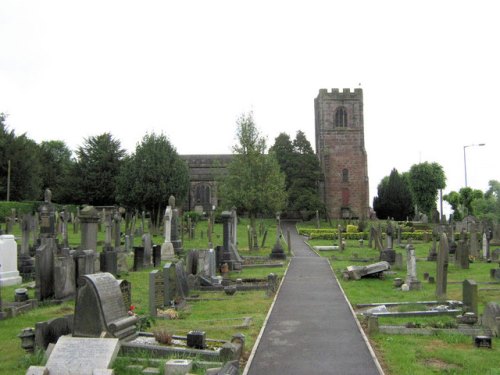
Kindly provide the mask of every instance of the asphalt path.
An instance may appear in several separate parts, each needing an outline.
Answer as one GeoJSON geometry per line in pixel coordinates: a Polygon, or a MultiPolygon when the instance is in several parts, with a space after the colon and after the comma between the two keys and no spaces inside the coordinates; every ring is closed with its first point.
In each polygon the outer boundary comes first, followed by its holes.
{"type": "Polygon", "coordinates": [[[254,354],[246,368],[244,373],[249,375],[300,374],[378,375],[383,373],[373,356],[332,271],[327,259],[317,256],[304,242],[304,238],[298,235],[293,224],[284,223],[282,227],[284,233],[290,230],[293,256],[270,315],[254,354]]]}

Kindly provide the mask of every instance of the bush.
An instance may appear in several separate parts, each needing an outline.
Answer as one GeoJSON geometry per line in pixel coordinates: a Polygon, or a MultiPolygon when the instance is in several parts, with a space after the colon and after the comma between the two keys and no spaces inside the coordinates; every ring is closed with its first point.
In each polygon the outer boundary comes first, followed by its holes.
{"type": "Polygon", "coordinates": [[[346,230],[347,233],[357,233],[358,231],[358,226],[354,225],[348,224],[346,230]]]}

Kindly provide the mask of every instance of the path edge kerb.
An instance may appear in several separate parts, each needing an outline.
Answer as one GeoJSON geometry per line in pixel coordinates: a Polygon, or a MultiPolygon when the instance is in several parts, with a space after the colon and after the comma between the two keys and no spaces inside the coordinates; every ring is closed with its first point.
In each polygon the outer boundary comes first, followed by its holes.
{"type": "Polygon", "coordinates": [[[270,316],[273,310],[278,296],[289,269],[290,264],[294,257],[292,257],[286,269],[284,274],[269,310],[264,321],[261,329],[257,338],[255,342],[251,353],[243,371],[242,375],[247,375],[258,347],[268,322],[270,316]]]}
{"type": "Polygon", "coordinates": [[[369,340],[361,326],[357,316],[342,287],[335,273],[333,268],[332,263],[329,259],[327,259],[330,265],[330,268],[334,277],[347,304],[352,314],[359,331],[364,340],[367,347],[371,356],[375,363],[380,375],[385,375],[385,374],[372,347],[369,340]]]}

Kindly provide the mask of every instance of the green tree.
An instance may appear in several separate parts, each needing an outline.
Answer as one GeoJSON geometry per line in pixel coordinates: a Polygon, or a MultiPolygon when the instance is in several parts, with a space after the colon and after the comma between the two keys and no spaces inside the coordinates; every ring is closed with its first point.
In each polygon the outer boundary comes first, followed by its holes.
{"type": "Polygon", "coordinates": [[[318,189],[318,183],[322,176],[319,161],[305,135],[302,131],[298,131],[293,142],[287,134],[281,133],[275,140],[275,144],[270,148],[270,152],[275,152],[281,171],[285,174],[286,180],[286,188],[288,196],[288,201],[287,210],[292,211],[300,211],[304,210],[313,211],[323,209],[323,205],[320,199],[318,189]]]}
{"type": "Polygon", "coordinates": [[[484,193],[483,197],[474,199],[471,204],[474,213],[479,219],[488,221],[492,223],[495,222],[500,222],[500,182],[493,180],[489,180],[489,189],[484,193]]]}
{"type": "Polygon", "coordinates": [[[72,152],[67,146],[64,141],[56,140],[44,141],[39,145],[40,151],[42,186],[42,190],[49,188],[52,192],[53,201],[61,203],[73,203],[73,198],[72,189],[73,183],[71,174],[74,162],[72,159],[72,152]]]}
{"type": "Polygon", "coordinates": [[[169,195],[174,195],[178,205],[182,204],[189,190],[189,172],[186,163],[180,158],[175,149],[164,134],[157,135],[153,133],[144,135],[142,140],[136,147],[135,153],[125,159],[117,184],[117,198],[119,202],[129,208],[149,211],[154,224],[157,224],[157,217],[168,204],[169,195]]]}
{"type": "Polygon", "coordinates": [[[115,190],[120,169],[125,154],[125,150],[121,148],[120,141],[115,139],[110,133],[103,133],[103,134],[86,138],[83,145],[76,150],[77,160],[75,165],[73,178],[76,182],[76,199],[81,203],[85,203],[93,205],[112,205],[116,203],[115,194],[115,190]]]}
{"type": "Polygon", "coordinates": [[[389,217],[392,217],[397,220],[404,220],[408,217],[413,215],[414,211],[413,206],[412,197],[407,177],[398,173],[397,169],[393,169],[389,176],[384,177],[378,186],[378,194],[374,199],[373,206],[379,219],[385,219],[389,217]]]}
{"type": "Polygon", "coordinates": [[[408,175],[413,198],[413,200],[417,205],[419,210],[427,214],[431,217],[436,208],[437,195],[439,190],[445,188],[446,184],[446,178],[442,166],[437,163],[433,163],[423,162],[425,163],[416,164],[411,167],[408,175]]]}
{"type": "Polygon", "coordinates": [[[272,214],[283,209],[286,203],[285,176],[280,170],[275,153],[266,154],[266,141],[260,134],[254,123],[252,113],[241,115],[237,122],[236,135],[239,143],[233,146],[234,158],[228,166],[228,172],[221,182],[219,192],[225,207],[234,206],[248,213],[251,220],[251,226],[255,231],[255,221],[257,214],[272,214]]]}
{"type": "Polygon", "coordinates": [[[465,187],[460,189],[458,193],[453,191],[443,196],[443,200],[447,201],[451,206],[453,210],[453,216],[454,220],[462,220],[465,216],[470,215],[475,215],[475,211],[473,207],[473,202],[478,199],[483,199],[483,193],[481,190],[473,189],[469,187],[465,187]]]}
{"type": "Polygon", "coordinates": [[[0,195],[1,199],[6,199],[7,193],[8,165],[8,161],[10,161],[10,200],[36,200],[42,195],[40,171],[41,167],[39,156],[39,150],[38,145],[24,134],[17,136],[13,130],[9,130],[6,121],[6,115],[0,112],[0,195]]]}

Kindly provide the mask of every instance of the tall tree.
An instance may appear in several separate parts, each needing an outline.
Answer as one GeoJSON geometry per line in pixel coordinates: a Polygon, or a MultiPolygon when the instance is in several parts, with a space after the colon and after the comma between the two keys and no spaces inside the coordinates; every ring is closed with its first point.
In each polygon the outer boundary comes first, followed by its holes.
{"type": "Polygon", "coordinates": [[[287,134],[281,133],[275,140],[275,142],[269,151],[275,153],[281,169],[286,178],[286,187],[288,195],[288,201],[287,210],[292,211],[298,211],[307,210],[312,211],[322,209],[323,205],[320,199],[318,189],[318,183],[322,176],[318,159],[305,135],[302,131],[298,131],[293,142],[287,134]]]}
{"type": "Polygon", "coordinates": [[[473,205],[473,201],[479,199],[483,199],[483,193],[481,190],[473,189],[469,187],[465,187],[460,189],[458,193],[453,191],[443,196],[443,200],[447,201],[451,206],[453,210],[453,219],[458,220],[464,219],[463,218],[468,215],[475,215],[473,205]]]}
{"type": "Polygon", "coordinates": [[[93,136],[85,139],[84,144],[77,149],[77,162],[75,166],[75,173],[74,177],[77,182],[78,195],[77,196],[80,203],[86,203],[94,205],[111,205],[116,203],[115,194],[115,189],[122,161],[125,155],[125,150],[121,148],[120,141],[116,139],[109,133],[104,133],[97,136],[93,136]]]}
{"type": "Polygon", "coordinates": [[[425,213],[432,217],[432,213],[436,208],[437,195],[439,190],[445,188],[446,184],[446,178],[442,166],[437,163],[433,163],[423,162],[425,163],[416,164],[411,167],[409,173],[409,178],[413,199],[420,211],[425,213]]]}
{"type": "Polygon", "coordinates": [[[260,213],[272,214],[283,209],[286,203],[285,176],[280,170],[276,157],[274,153],[266,154],[266,141],[260,134],[254,122],[252,113],[241,115],[237,122],[236,135],[239,143],[232,147],[235,155],[228,167],[228,173],[221,182],[219,191],[224,205],[228,207],[235,206],[239,209],[246,211],[250,217],[252,227],[255,231],[255,223],[256,215],[260,213]]]}
{"type": "Polygon", "coordinates": [[[490,221],[491,223],[496,222],[496,223],[500,222],[500,183],[496,180],[489,180],[489,189],[484,193],[483,197],[479,198],[473,199],[471,203],[472,208],[475,215],[482,220],[490,221]]]}
{"type": "Polygon", "coordinates": [[[174,194],[177,203],[182,204],[189,190],[189,173],[187,165],[180,157],[165,135],[152,133],[146,134],[136,148],[135,153],[125,159],[117,184],[117,198],[120,203],[130,208],[149,211],[154,224],[159,213],[167,206],[169,196],[174,194]]]}
{"type": "Polygon", "coordinates": [[[397,170],[393,169],[388,177],[384,177],[378,186],[378,195],[374,199],[373,206],[379,219],[385,219],[389,217],[392,217],[397,220],[404,220],[408,217],[413,215],[413,208],[412,197],[408,181],[404,174],[403,175],[399,174],[397,170]]]}
{"type": "Polygon", "coordinates": [[[51,189],[52,193],[53,201],[61,203],[72,203],[73,201],[71,172],[73,167],[72,152],[67,146],[64,141],[56,140],[44,141],[39,145],[40,151],[41,168],[42,186],[43,190],[47,188],[51,189]]]}
{"type": "Polygon", "coordinates": [[[0,112],[0,199],[6,199],[7,193],[8,165],[10,160],[10,189],[9,200],[34,200],[39,198],[42,193],[41,186],[39,150],[38,145],[24,134],[17,136],[13,130],[9,130],[6,121],[6,115],[0,112]]]}

